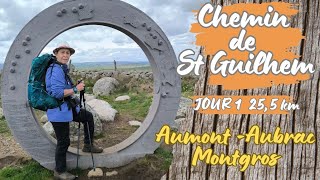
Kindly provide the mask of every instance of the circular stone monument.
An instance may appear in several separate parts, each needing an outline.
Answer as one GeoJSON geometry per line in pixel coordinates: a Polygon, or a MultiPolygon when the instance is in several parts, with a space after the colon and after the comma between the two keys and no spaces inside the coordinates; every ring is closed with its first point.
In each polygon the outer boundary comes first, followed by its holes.
{"type": "MultiPolygon", "coordinates": [[[[112,168],[122,166],[137,158],[145,156],[147,154],[152,154],[159,144],[155,142],[155,135],[164,124],[173,125],[175,116],[178,109],[181,92],[181,83],[180,76],[176,73],[177,62],[175,54],[171,45],[165,34],[153,20],[141,11],[134,7],[124,2],[117,0],[65,0],[46,9],[33,18],[22,30],[15,39],[7,55],[3,69],[2,86],[2,100],[4,113],[10,128],[14,136],[23,148],[26,151],[37,161],[43,166],[49,169],[53,169],[55,165],[55,161],[54,157],[56,145],[56,141],[46,133],[35,118],[32,108],[29,106],[27,96],[27,83],[32,61],[53,38],[65,31],[72,28],[85,25],[101,25],[111,27],[124,33],[135,41],[142,49],[146,55],[151,65],[154,76],[154,91],[153,102],[146,118],[138,129],[129,137],[121,143],[105,149],[103,153],[94,155],[95,162],[97,167],[103,167],[112,168]]],[[[76,148],[68,148],[67,161],[68,168],[76,168],[76,148]]],[[[92,166],[91,158],[90,154],[84,153],[80,154],[79,164],[81,168],[88,168],[92,166]]]]}

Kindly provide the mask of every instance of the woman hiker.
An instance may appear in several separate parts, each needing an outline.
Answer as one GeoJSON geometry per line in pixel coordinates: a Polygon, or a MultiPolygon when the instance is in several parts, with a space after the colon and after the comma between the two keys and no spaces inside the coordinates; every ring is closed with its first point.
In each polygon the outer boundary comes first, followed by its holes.
{"type": "Polygon", "coordinates": [[[46,75],[46,89],[49,94],[55,98],[64,101],[61,106],[53,109],[48,109],[47,112],[48,121],[52,123],[56,137],[57,141],[55,156],[55,160],[56,164],[54,172],[54,177],[61,179],[74,179],[75,176],[67,172],[66,161],[66,155],[68,148],[70,144],[69,129],[69,122],[74,121],[78,122],[82,122],[84,126],[84,146],[82,150],[84,152],[89,152],[92,150],[93,153],[100,153],[104,150],[100,147],[96,147],[92,142],[92,149],[91,149],[87,125],[87,120],[89,127],[91,140],[93,138],[94,130],[94,123],[92,114],[88,111],[80,113],[80,108],[78,104],[75,108],[70,101],[71,97],[75,94],[79,92],[84,90],[85,86],[83,81],[78,84],[75,87],[68,73],[68,64],[70,56],[74,54],[75,50],[68,45],[68,43],[60,43],[58,47],[53,50],[55,61],[51,64],[47,70],[46,75]],[[85,113],[87,117],[83,117],[85,113]]]}

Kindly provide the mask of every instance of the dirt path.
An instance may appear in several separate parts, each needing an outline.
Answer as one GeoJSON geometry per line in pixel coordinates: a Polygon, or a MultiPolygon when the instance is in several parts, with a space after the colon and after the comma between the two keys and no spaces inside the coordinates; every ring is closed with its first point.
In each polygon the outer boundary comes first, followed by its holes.
{"type": "Polygon", "coordinates": [[[21,147],[15,140],[12,136],[8,136],[2,135],[0,137],[0,169],[1,169],[6,166],[11,165],[16,165],[24,162],[31,159],[32,158],[28,155],[26,153],[21,147]]]}

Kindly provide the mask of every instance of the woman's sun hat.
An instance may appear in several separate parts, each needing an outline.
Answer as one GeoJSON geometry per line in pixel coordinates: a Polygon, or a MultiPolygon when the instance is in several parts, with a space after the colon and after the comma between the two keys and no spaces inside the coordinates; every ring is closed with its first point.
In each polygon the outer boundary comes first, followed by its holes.
{"type": "Polygon", "coordinates": [[[57,48],[54,49],[53,52],[55,54],[61,49],[68,49],[69,50],[71,55],[75,53],[75,50],[69,46],[69,44],[67,42],[63,42],[59,44],[58,43],[57,48]]]}

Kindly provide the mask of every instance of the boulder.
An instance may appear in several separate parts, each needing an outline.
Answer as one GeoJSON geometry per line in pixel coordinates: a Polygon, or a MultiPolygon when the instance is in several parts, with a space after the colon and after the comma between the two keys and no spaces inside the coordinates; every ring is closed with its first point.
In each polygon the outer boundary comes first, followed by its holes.
{"type": "Polygon", "coordinates": [[[99,79],[95,84],[93,88],[93,94],[97,96],[105,96],[110,95],[119,84],[119,83],[116,79],[109,77],[106,77],[99,79]]]}
{"type": "Polygon", "coordinates": [[[130,82],[130,81],[132,77],[130,76],[131,75],[125,72],[123,72],[119,74],[118,75],[116,78],[119,82],[123,83],[127,83],[130,82]]]}
{"type": "Polygon", "coordinates": [[[109,103],[105,101],[96,99],[93,99],[87,103],[91,108],[95,110],[97,113],[101,121],[114,121],[115,116],[117,112],[117,110],[113,109],[109,103]]]}
{"type": "Polygon", "coordinates": [[[130,100],[130,97],[127,95],[123,95],[125,96],[120,96],[115,99],[115,101],[123,101],[130,100]]]}
{"type": "Polygon", "coordinates": [[[112,77],[115,78],[119,76],[121,72],[117,71],[114,71],[113,69],[112,73],[112,77]]]}
{"type": "Polygon", "coordinates": [[[106,176],[108,177],[118,175],[118,172],[116,171],[112,171],[110,172],[106,172],[106,176]]]}
{"type": "Polygon", "coordinates": [[[148,72],[147,71],[146,76],[148,79],[152,79],[153,77],[153,73],[152,72],[148,72]]]}
{"type": "Polygon", "coordinates": [[[43,115],[40,120],[40,123],[45,124],[47,121],[48,123],[48,119],[47,115],[43,115]]]}
{"type": "Polygon", "coordinates": [[[140,78],[140,74],[138,73],[137,72],[134,76],[134,78],[139,79],[140,78]]]}
{"type": "Polygon", "coordinates": [[[133,77],[130,81],[129,83],[125,84],[125,85],[128,89],[132,89],[138,87],[139,83],[138,82],[138,78],[133,77]]]}
{"type": "MultiPolygon", "coordinates": [[[[87,103],[89,101],[96,98],[95,97],[93,94],[86,94],[85,92],[84,96],[86,100],[87,103]]],[[[76,94],[77,97],[80,98],[80,94],[76,94]]]]}
{"type": "Polygon", "coordinates": [[[148,79],[145,73],[141,73],[140,76],[141,79],[148,79]]]}
{"type": "Polygon", "coordinates": [[[94,80],[101,78],[101,75],[98,73],[94,73],[92,77],[93,81],[94,80]]]}
{"type": "MultiPolygon", "coordinates": [[[[93,108],[88,105],[86,105],[86,110],[87,110],[92,113],[94,121],[94,136],[97,136],[101,134],[102,132],[102,124],[98,114],[97,113],[93,108]]],[[[78,123],[76,122],[72,122],[70,126],[70,139],[73,141],[77,141],[78,135],[78,123]]],[[[84,131],[83,128],[84,127],[82,123],[80,132],[82,135],[84,131]]]]}
{"type": "Polygon", "coordinates": [[[52,124],[50,122],[46,122],[43,126],[43,128],[49,135],[53,135],[54,134],[54,130],[52,124]]]}
{"type": "Polygon", "coordinates": [[[129,121],[130,126],[141,126],[142,123],[139,121],[129,121]]]}
{"type": "Polygon", "coordinates": [[[87,177],[88,175],[88,178],[103,177],[103,173],[102,169],[98,168],[93,169],[95,170],[91,170],[89,171],[87,177]]]}
{"type": "Polygon", "coordinates": [[[86,77],[86,72],[81,71],[80,73],[79,73],[81,77],[85,79],[86,77]]]}
{"type": "Polygon", "coordinates": [[[104,71],[101,76],[108,77],[112,77],[113,76],[113,72],[108,71],[104,71]]]}
{"type": "Polygon", "coordinates": [[[96,98],[95,97],[93,94],[84,94],[84,96],[86,100],[86,102],[87,102],[96,98]]]}

